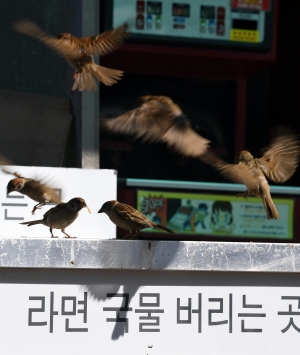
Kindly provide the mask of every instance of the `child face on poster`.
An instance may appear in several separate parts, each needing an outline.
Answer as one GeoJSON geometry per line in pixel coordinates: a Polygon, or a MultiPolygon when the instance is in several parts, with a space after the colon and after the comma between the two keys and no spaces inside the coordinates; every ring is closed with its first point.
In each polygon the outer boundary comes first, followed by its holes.
{"type": "Polygon", "coordinates": [[[212,215],[213,219],[215,223],[221,226],[225,226],[230,223],[232,219],[232,215],[229,211],[218,209],[217,211],[216,209],[212,215]]]}

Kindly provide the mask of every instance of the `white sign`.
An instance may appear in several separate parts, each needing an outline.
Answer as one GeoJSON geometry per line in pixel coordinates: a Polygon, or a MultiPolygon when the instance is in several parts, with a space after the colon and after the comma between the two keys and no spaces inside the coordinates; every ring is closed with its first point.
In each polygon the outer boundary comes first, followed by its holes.
{"type": "MultiPolygon", "coordinates": [[[[65,231],[70,235],[82,239],[107,239],[116,237],[116,226],[108,219],[106,215],[97,213],[105,201],[116,199],[117,189],[117,175],[115,170],[84,169],[66,168],[34,167],[16,166],[7,166],[6,169],[12,172],[17,172],[26,178],[41,179],[60,192],[63,202],[67,202],[74,197],[80,197],[84,199],[91,210],[93,214],[89,214],[87,209],[83,208],[79,213],[78,217],[65,231]]],[[[15,177],[1,171],[0,174],[0,236],[9,237],[40,237],[51,238],[49,228],[43,225],[36,225],[28,227],[20,224],[22,222],[42,219],[44,214],[55,205],[47,205],[40,209],[36,210],[35,215],[31,214],[32,209],[37,203],[26,196],[16,192],[11,193],[7,195],[6,189],[8,182],[15,177]]],[[[54,229],[54,235],[61,238],[65,235],[60,230],[54,229]]]]}
{"type": "MultiPolygon", "coordinates": [[[[260,354],[296,354],[300,333],[300,293],[298,287],[183,286],[157,285],[141,286],[130,282],[127,273],[126,284],[104,284],[82,285],[38,284],[1,284],[0,316],[1,334],[1,353],[6,354],[30,354],[34,355],[73,354],[129,354],[182,354],[220,354],[227,355],[241,354],[245,355],[260,354]]],[[[98,272],[98,279],[104,276],[107,280],[107,275],[98,272]]]]}

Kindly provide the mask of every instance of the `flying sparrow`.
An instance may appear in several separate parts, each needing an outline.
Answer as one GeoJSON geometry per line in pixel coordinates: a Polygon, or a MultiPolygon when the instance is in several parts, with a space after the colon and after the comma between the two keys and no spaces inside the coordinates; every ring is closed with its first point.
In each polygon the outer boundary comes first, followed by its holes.
{"type": "Polygon", "coordinates": [[[169,97],[163,96],[149,96],[141,96],[138,101],[139,107],[129,111],[123,115],[115,118],[101,120],[101,123],[104,128],[115,133],[128,134],[134,134],[136,139],[142,137],[142,141],[157,142],[159,141],[167,143],[168,146],[172,147],[181,154],[186,156],[197,157],[203,154],[207,149],[210,141],[200,136],[191,128],[191,124],[189,119],[182,111],[179,106],[174,103],[169,97]]]}
{"type": "MultiPolygon", "coordinates": [[[[25,178],[16,172],[12,174],[17,177],[9,181],[7,187],[7,194],[12,193],[10,192],[16,191],[22,194],[27,196],[39,204],[35,205],[32,211],[33,216],[37,208],[39,209],[46,204],[51,203],[60,203],[61,200],[57,193],[53,189],[46,185],[39,182],[39,181],[29,178],[25,178]]],[[[8,170],[3,169],[1,170],[5,172],[11,174],[8,170]]]]}
{"type": "Polygon", "coordinates": [[[33,225],[40,224],[50,227],[51,238],[58,238],[53,235],[52,229],[59,229],[67,236],[64,238],[75,238],[77,237],[72,237],[65,232],[65,228],[72,224],[78,216],[80,210],[85,206],[88,210],[90,214],[91,212],[84,199],[77,197],[72,199],[66,203],[61,203],[54,207],[50,209],[44,214],[43,219],[34,221],[23,222],[19,224],[27,225],[28,227],[33,225]]]}
{"type": "Polygon", "coordinates": [[[127,23],[117,28],[89,37],[78,38],[69,33],[61,33],[57,38],[49,35],[41,30],[35,23],[27,20],[22,20],[13,25],[14,29],[21,33],[38,39],[64,57],[70,65],[76,69],[73,76],[75,80],[72,89],[73,90],[84,91],[97,90],[96,83],[94,77],[106,85],[110,86],[118,81],[123,74],[123,71],[111,69],[95,64],[93,57],[95,55],[103,56],[115,50],[122,45],[124,39],[127,35],[126,31],[128,27],[127,23]]]}
{"type": "Polygon", "coordinates": [[[211,153],[207,153],[200,157],[201,160],[213,166],[223,175],[227,178],[237,183],[245,184],[247,188],[246,192],[237,194],[237,196],[254,196],[262,199],[266,213],[267,219],[279,219],[279,214],[272,200],[268,183],[266,177],[277,183],[282,183],[289,179],[295,171],[298,165],[300,150],[300,142],[297,135],[290,135],[278,136],[272,140],[269,146],[262,149],[263,156],[260,158],[254,158],[251,153],[245,150],[237,153],[235,159],[235,164],[229,164],[211,153]]]}
{"type": "Polygon", "coordinates": [[[104,203],[98,213],[106,213],[112,222],[122,229],[128,230],[131,232],[122,238],[127,239],[133,239],[139,234],[142,229],[148,228],[159,229],[164,230],[170,233],[174,234],[175,232],[150,220],[146,216],[129,205],[118,202],[119,201],[112,200],[104,203]]]}

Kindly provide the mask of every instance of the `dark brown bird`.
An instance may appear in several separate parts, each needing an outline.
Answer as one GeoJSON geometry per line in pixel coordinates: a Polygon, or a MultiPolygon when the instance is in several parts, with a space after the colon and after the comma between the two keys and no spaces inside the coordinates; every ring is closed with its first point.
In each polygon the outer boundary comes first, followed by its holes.
{"type": "Polygon", "coordinates": [[[254,158],[249,152],[245,150],[237,153],[235,159],[236,164],[228,164],[221,159],[210,153],[205,154],[199,159],[213,166],[223,175],[227,178],[237,183],[245,184],[247,188],[246,192],[237,194],[237,196],[254,196],[262,199],[266,213],[267,219],[279,219],[279,214],[272,200],[268,183],[266,177],[277,183],[283,183],[292,176],[298,165],[300,151],[299,146],[300,142],[297,135],[287,135],[274,138],[271,142],[270,145],[262,150],[263,156],[260,158],[254,158]]]}
{"type": "Polygon", "coordinates": [[[57,38],[51,36],[44,32],[33,22],[26,20],[22,20],[13,25],[14,29],[21,33],[38,39],[61,55],[63,55],[69,64],[76,69],[73,76],[75,80],[72,90],[76,90],[80,91],[84,90],[88,91],[92,90],[96,92],[97,88],[94,77],[106,85],[110,86],[120,80],[123,73],[123,71],[111,69],[95,64],[93,57],[95,55],[103,56],[115,50],[122,45],[124,39],[127,35],[128,24],[126,23],[118,28],[89,37],[78,38],[69,33],[61,33],[57,38]]]}
{"type": "Polygon", "coordinates": [[[85,206],[88,210],[90,214],[91,212],[84,199],[77,197],[72,199],[66,203],[61,203],[54,207],[50,209],[44,214],[43,219],[34,221],[25,222],[19,223],[28,226],[28,227],[33,225],[40,224],[50,227],[51,238],[58,238],[53,235],[52,229],[59,229],[67,236],[64,238],[75,238],[77,237],[72,237],[65,232],[65,228],[72,224],[78,216],[80,210],[85,206]]]}
{"type": "Polygon", "coordinates": [[[146,228],[159,229],[164,230],[170,233],[174,234],[175,232],[150,220],[146,216],[129,205],[121,203],[115,200],[111,200],[104,203],[98,213],[106,213],[112,222],[122,229],[128,230],[131,232],[123,238],[126,239],[134,239],[139,234],[141,230],[146,228]]]}
{"type": "MultiPolygon", "coordinates": [[[[7,194],[12,193],[10,192],[16,191],[26,196],[39,203],[33,207],[32,213],[34,216],[36,209],[39,209],[46,204],[51,203],[60,203],[61,200],[58,194],[50,187],[44,184],[43,184],[36,180],[30,178],[26,178],[15,172],[13,175],[17,177],[9,181],[7,187],[7,194]]],[[[3,169],[1,170],[10,174],[7,170],[3,169]]]]}
{"type": "Polygon", "coordinates": [[[142,142],[165,142],[168,146],[172,147],[181,154],[186,156],[197,157],[203,154],[207,150],[209,141],[199,135],[191,128],[191,124],[189,119],[182,111],[179,106],[174,103],[169,97],[163,96],[143,96],[138,99],[139,107],[128,112],[116,118],[101,120],[102,126],[111,132],[125,134],[131,134],[138,138],[142,137],[142,142]]]}

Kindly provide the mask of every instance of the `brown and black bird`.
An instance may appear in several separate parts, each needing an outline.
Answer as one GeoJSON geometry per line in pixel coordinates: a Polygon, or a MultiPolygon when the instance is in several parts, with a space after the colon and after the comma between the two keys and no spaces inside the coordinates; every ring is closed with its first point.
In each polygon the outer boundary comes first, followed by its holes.
{"type": "MultiPolygon", "coordinates": [[[[11,193],[11,192],[15,191],[27,196],[38,203],[38,204],[34,206],[32,213],[33,215],[37,209],[39,209],[46,204],[51,203],[60,203],[61,201],[60,197],[55,191],[55,190],[45,184],[42,183],[37,180],[32,179],[23,177],[16,172],[12,174],[17,178],[12,179],[8,182],[7,189],[7,194],[11,193]]],[[[3,169],[1,170],[10,174],[7,170],[3,169]]]]}
{"type": "Polygon", "coordinates": [[[127,35],[128,24],[126,23],[119,27],[93,36],[80,38],[76,37],[69,33],[61,33],[57,38],[49,35],[43,31],[33,22],[26,20],[22,20],[13,25],[15,30],[23,34],[36,38],[51,48],[64,57],[70,65],[76,69],[73,76],[75,80],[72,90],[84,91],[97,90],[96,84],[94,77],[106,85],[110,86],[120,80],[124,71],[107,68],[99,65],[94,62],[93,56],[98,55],[103,56],[117,49],[123,44],[123,40],[127,35]]]}
{"type": "Polygon", "coordinates": [[[235,164],[229,164],[211,153],[207,153],[200,157],[201,160],[213,166],[223,175],[227,178],[237,183],[245,184],[247,188],[246,192],[237,194],[237,196],[244,196],[245,198],[249,196],[254,196],[262,199],[266,213],[267,219],[279,219],[279,214],[272,200],[268,183],[266,177],[277,183],[282,183],[289,179],[293,174],[298,166],[300,151],[300,143],[298,135],[289,134],[276,137],[271,141],[270,145],[262,149],[262,158],[254,158],[251,153],[245,150],[237,153],[235,159],[235,164]]]}
{"type": "Polygon", "coordinates": [[[142,137],[142,142],[163,142],[174,149],[181,154],[186,156],[197,157],[206,152],[210,141],[197,134],[191,127],[191,122],[178,105],[173,102],[171,98],[164,96],[149,96],[141,96],[138,101],[138,107],[118,117],[110,119],[105,119],[101,120],[101,125],[109,131],[116,133],[134,135],[136,139],[142,137]]]}
{"type": "Polygon", "coordinates": [[[112,222],[122,229],[128,230],[131,232],[123,238],[126,239],[133,239],[137,237],[141,230],[146,228],[159,229],[164,230],[170,233],[174,234],[175,232],[171,230],[152,221],[143,214],[134,208],[129,205],[121,203],[115,200],[111,200],[104,203],[98,213],[106,213],[112,222]]]}
{"type": "Polygon", "coordinates": [[[30,226],[40,224],[50,227],[51,238],[58,238],[53,235],[53,229],[59,229],[67,236],[64,238],[76,238],[72,237],[65,232],[65,228],[74,222],[78,216],[80,210],[85,206],[88,210],[90,214],[91,212],[84,199],[77,197],[72,199],[66,203],[61,203],[54,207],[50,209],[44,214],[43,219],[34,221],[23,222],[19,224],[30,226]]]}

